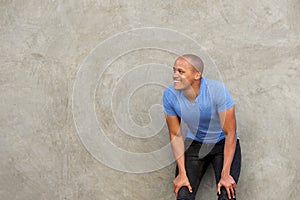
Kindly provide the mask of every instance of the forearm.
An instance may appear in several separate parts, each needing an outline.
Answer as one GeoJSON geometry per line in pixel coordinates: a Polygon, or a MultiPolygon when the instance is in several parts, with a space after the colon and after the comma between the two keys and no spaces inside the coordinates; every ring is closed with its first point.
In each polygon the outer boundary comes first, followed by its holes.
{"type": "Polygon", "coordinates": [[[179,171],[179,174],[186,174],[185,165],[184,148],[184,143],[183,138],[181,134],[170,134],[170,139],[173,153],[176,160],[179,171]]]}
{"type": "Polygon", "coordinates": [[[222,176],[226,176],[230,175],[230,170],[232,162],[235,153],[237,138],[236,139],[236,134],[237,133],[234,132],[226,134],[225,144],[224,147],[224,159],[223,163],[222,176]]]}

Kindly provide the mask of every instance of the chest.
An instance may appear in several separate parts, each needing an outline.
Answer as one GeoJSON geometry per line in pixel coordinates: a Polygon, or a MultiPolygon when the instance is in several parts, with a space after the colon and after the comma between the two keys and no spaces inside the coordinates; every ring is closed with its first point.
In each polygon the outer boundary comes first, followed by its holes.
{"type": "Polygon", "coordinates": [[[198,96],[194,102],[191,102],[184,97],[185,96],[180,96],[175,106],[175,110],[179,117],[180,116],[183,120],[188,121],[193,121],[201,119],[211,119],[211,117],[215,112],[215,106],[210,95],[200,95],[202,96],[198,96]]]}

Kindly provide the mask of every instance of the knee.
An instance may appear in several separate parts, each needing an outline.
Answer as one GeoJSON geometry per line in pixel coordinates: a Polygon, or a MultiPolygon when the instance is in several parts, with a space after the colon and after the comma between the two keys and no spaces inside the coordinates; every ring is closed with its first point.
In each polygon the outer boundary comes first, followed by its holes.
{"type": "Polygon", "coordinates": [[[221,194],[218,194],[218,200],[236,200],[236,198],[233,198],[229,199],[227,193],[226,189],[223,187],[221,187],[221,194]]]}
{"type": "Polygon", "coordinates": [[[195,196],[194,192],[192,193],[189,192],[188,188],[184,186],[184,187],[181,188],[178,193],[177,200],[195,200],[195,196]]]}

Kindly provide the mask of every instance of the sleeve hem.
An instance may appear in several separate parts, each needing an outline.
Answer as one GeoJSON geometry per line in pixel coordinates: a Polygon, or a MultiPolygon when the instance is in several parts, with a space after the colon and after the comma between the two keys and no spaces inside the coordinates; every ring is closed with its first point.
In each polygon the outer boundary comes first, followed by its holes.
{"type": "Polygon", "coordinates": [[[164,112],[164,113],[170,116],[179,116],[177,114],[171,113],[171,114],[165,111],[164,112]]]}
{"type": "Polygon", "coordinates": [[[228,107],[227,105],[225,109],[219,110],[218,109],[218,113],[224,112],[225,111],[229,109],[235,105],[233,102],[232,104],[229,104],[228,107]]]}

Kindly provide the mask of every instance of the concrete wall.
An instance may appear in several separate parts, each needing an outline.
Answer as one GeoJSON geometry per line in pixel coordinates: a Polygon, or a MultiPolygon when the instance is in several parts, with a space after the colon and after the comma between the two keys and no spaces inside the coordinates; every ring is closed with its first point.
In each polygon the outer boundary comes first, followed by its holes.
{"type": "MultiPolygon", "coordinates": [[[[73,1],[1,0],[0,5],[0,61],[1,65],[0,82],[0,200],[81,199],[138,199],[174,199],[172,180],[175,166],[169,146],[167,129],[164,123],[161,105],[161,95],[164,87],[171,82],[171,67],[176,56],[181,53],[197,52],[207,58],[205,76],[223,80],[228,87],[235,102],[243,156],[242,172],[238,188],[238,199],[299,199],[299,181],[300,153],[299,149],[300,91],[300,57],[300,2],[296,0],[282,1],[259,0],[167,1],[132,1],[84,0],[73,1]]],[[[216,191],[211,167],[200,186],[197,199],[215,199],[216,191]]]]}

